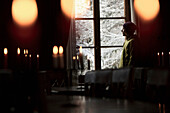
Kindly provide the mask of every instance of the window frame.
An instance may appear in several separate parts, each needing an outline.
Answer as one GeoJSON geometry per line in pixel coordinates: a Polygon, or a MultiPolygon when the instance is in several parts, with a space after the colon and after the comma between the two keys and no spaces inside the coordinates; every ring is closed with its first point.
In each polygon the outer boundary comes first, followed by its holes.
{"type": "MultiPolygon", "coordinates": [[[[123,45],[113,46],[101,46],[100,37],[101,33],[100,32],[100,20],[110,19],[114,20],[112,19],[124,19],[125,21],[125,22],[130,20],[130,11],[129,6],[130,0],[124,0],[124,17],[100,17],[100,0],[93,0],[93,18],[74,18],[74,20],[93,20],[94,28],[93,30],[94,34],[94,47],[92,46],[89,47],[85,46],[87,47],[82,47],[82,49],[85,48],[94,48],[94,54],[95,70],[101,70],[101,48],[110,48],[123,47],[123,45]]],[[[80,47],[75,47],[78,48],[80,47]]]]}

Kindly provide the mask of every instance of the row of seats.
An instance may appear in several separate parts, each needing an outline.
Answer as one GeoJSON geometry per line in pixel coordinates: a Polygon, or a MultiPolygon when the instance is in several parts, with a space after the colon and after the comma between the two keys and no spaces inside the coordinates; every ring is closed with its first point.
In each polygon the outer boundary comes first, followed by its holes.
{"type": "Polygon", "coordinates": [[[86,96],[104,97],[119,98],[137,99],[142,100],[147,100],[155,102],[168,102],[170,90],[170,70],[167,68],[153,68],[131,67],[127,67],[125,68],[118,69],[102,70],[90,71],[85,74],[85,92],[86,96]]]}

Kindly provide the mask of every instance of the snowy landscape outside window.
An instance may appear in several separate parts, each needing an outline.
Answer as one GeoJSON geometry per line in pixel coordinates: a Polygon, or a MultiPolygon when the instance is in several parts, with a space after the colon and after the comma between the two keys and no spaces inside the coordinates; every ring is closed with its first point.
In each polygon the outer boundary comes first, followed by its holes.
{"type": "MultiPolygon", "coordinates": [[[[124,41],[124,38],[121,32],[122,26],[124,24],[125,18],[120,18],[125,16],[124,15],[124,0],[101,0],[99,1],[100,9],[100,38],[101,44],[100,48],[101,52],[101,69],[116,68],[117,68],[119,63],[122,49],[124,41]]],[[[87,55],[90,60],[90,70],[94,70],[95,68],[95,60],[94,50],[95,46],[94,41],[94,26],[95,22],[93,16],[94,12],[93,11],[93,5],[97,5],[93,3],[93,0],[75,0],[75,32],[76,40],[77,54],[79,54],[78,47],[82,46],[83,48],[82,50],[83,54],[85,70],[88,71],[87,66],[87,55]],[[82,6],[78,5],[77,1],[85,1],[84,5],[82,2],[82,6]],[[85,8],[86,10],[82,12],[78,10],[81,8],[85,8]]]]}

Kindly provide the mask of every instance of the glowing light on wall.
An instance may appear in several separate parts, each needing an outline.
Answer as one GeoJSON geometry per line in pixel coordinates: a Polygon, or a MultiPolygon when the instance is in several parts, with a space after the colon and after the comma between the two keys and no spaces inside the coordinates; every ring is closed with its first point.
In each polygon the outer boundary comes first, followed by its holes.
{"type": "Polygon", "coordinates": [[[61,7],[62,11],[67,17],[71,18],[75,16],[75,13],[78,17],[79,16],[86,12],[87,8],[86,6],[88,6],[90,2],[90,0],[61,0],[61,7]]]}
{"type": "Polygon", "coordinates": [[[134,7],[136,12],[139,16],[139,17],[145,21],[150,21],[152,20],[158,15],[160,8],[159,0],[135,0],[134,3],[134,7]]]}
{"type": "Polygon", "coordinates": [[[53,53],[54,55],[58,54],[58,48],[59,47],[55,46],[53,48],[53,53]]]}
{"type": "Polygon", "coordinates": [[[34,24],[37,18],[38,14],[38,10],[37,5],[35,0],[13,0],[12,5],[12,15],[14,22],[18,24],[19,26],[26,27],[30,26],[34,24]]]}

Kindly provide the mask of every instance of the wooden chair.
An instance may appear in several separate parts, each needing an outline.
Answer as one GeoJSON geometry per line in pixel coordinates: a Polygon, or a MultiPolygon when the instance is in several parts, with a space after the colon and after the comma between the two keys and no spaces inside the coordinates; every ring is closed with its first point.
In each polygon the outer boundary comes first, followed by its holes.
{"type": "Polygon", "coordinates": [[[96,76],[95,71],[88,71],[85,75],[85,95],[88,96],[94,96],[94,88],[95,78],[96,76]]]}
{"type": "Polygon", "coordinates": [[[109,88],[111,84],[112,72],[114,70],[110,69],[105,69],[107,70],[100,70],[96,71],[95,76],[95,81],[94,85],[95,95],[97,97],[108,97],[109,95],[109,88]]]}
{"type": "Polygon", "coordinates": [[[90,71],[86,73],[85,78],[85,90],[86,94],[90,96],[101,97],[106,96],[107,88],[110,84],[111,82],[112,70],[110,69],[108,70],[102,70],[90,71]]]}
{"type": "Polygon", "coordinates": [[[144,94],[146,86],[146,74],[144,74],[146,69],[148,68],[140,67],[134,67],[132,72],[133,86],[132,85],[133,98],[136,99],[143,100],[145,98],[144,94]]]}
{"type": "Polygon", "coordinates": [[[110,86],[111,93],[111,97],[122,98],[130,97],[132,92],[131,93],[132,83],[133,83],[132,80],[132,69],[131,67],[127,67],[125,68],[124,68],[113,70],[112,75],[111,88],[110,86]]]}
{"type": "Polygon", "coordinates": [[[170,72],[168,68],[149,68],[151,69],[147,69],[146,72],[147,79],[146,84],[146,91],[145,93],[148,101],[154,102],[159,104],[159,105],[161,112],[162,113],[164,112],[164,108],[162,107],[166,104],[169,105],[170,101],[169,103],[170,98],[169,93],[170,95],[170,72]]]}

